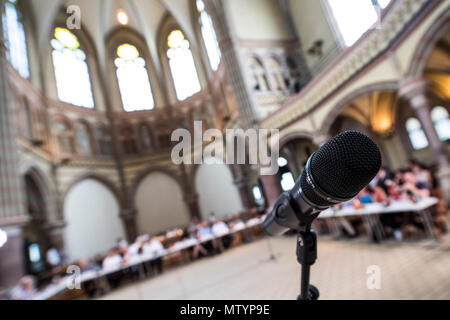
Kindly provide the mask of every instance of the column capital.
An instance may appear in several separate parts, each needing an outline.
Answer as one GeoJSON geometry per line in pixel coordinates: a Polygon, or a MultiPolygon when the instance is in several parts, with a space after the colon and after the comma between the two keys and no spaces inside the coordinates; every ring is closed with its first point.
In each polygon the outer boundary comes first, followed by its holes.
{"type": "Polygon", "coordinates": [[[398,94],[402,98],[408,100],[413,108],[416,108],[417,105],[422,105],[422,101],[418,101],[425,99],[425,96],[428,85],[427,81],[421,78],[410,78],[406,79],[400,80],[398,94]]]}
{"type": "Polygon", "coordinates": [[[331,140],[331,135],[328,133],[324,133],[318,132],[320,133],[314,134],[313,139],[313,143],[317,146],[319,147],[326,143],[330,138],[331,140]]]}

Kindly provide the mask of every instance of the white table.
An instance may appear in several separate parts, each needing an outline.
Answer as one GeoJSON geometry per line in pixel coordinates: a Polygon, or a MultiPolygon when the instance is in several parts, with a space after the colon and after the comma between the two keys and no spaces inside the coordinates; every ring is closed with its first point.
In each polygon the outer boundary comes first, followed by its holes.
{"type": "Polygon", "coordinates": [[[411,212],[421,214],[427,236],[433,239],[436,239],[432,217],[429,209],[438,203],[438,199],[430,197],[431,198],[424,198],[415,203],[408,200],[404,200],[392,201],[388,207],[380,203],[365,204],[363,208],[359,209],[355,209],[352,205],[339,210],[332,208],[325,210],[319,215],[319,219],[331,220],[332,223],[330,229],[335,232],[337,231],[336,223],[338,219],[355,216],[362,217],[369,231],[370,237],[374,234],[380,241],[384,236],[384,232],[379,217],[380,215],[390,213],[411,212]]]}
{"type": "MultiPolygon", "coordinates": [[[[104,279],[104,277],[110,274],[124,270],[134,266],[139,266],[141,271],[141,276],[143,273],[143,263],[160,258],[175,253],[182,251],[199,244],[218,239],[242,231],[251,229],[262,224],[264,217],[259,218],[254,218],[248,221],[245,225],[235,229],[231,229],[226,233],[222,234],[219,236],[209,235],[200,240],[192,238],[177,242],[172,247],[154,255],[141,255],[128,264],[123,264],[116,268],[103,269],[96,271],[89,271],[81,274],[79,281],[80,284],[84,282],[93,280],[96,281],[100,281],[104,279]]],[[[51,284],[41,291],[36,294],[33,298],[33,300],[47,300],[68,289],[69,282],[73,284],[75,275],[68,275],[62,278],[57,283],[51,284]]]]}

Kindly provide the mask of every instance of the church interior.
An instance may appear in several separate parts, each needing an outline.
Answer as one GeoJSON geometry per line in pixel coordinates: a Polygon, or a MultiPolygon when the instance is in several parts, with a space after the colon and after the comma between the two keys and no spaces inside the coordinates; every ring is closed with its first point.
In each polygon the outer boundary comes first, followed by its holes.
{"type": "MultiPolygon", "coordinates": [[[[313,223],[318,236],[318,261],[311,269],[311,282],[320,289],[320,299],[450,299],[450,242],[449,229],[450,175],[450,0],[4,0],[0,4],[0,299],[295,299],[299,289],[299,267],[296,261],[294,233],[274,238],[265,235],[261,224],[281,193],[292,188],[313,153],[332,137],[349,130],[361,132],[376,142],[382,154],[382,168],[374,180],[353,200],[331,209],[313,223]],[[278,173],[263,176],[255,164],[229,163],[218,153],[210,163],[177,163],[173,162],[174,131],[180,128],[194,135],[195,124],[222,134],[231,129],[278,130],[278,173]],[[430,269],[425,278],[416,276],[417,269],[430,269]],[[369,216],[360,213],[376,207],[369,216]]],[[[195,157],[214,142],[193,139],[191,156],[195,157]]]]}

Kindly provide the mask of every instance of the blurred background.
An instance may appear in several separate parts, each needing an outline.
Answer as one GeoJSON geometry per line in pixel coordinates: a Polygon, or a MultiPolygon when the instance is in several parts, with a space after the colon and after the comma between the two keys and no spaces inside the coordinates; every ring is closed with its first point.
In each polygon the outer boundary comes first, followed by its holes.
{"type": "MultiPolygon", "coordinates": [[[[380,146],[384,166],[375,179],[353,200],[324,211],[314,225],[318,238],[318,259],[312,268],[311,282],[319,288],[323,299],[450,299],[448,211],[450,196],[450,0],[173,0],[0,0],[0,298],[16,299],[295,299],[299,291],[300,269],[295,256],[295,234],[272,239],[263,235],[261,223],[282,191],[291,190],[309,158],[324,142],[342,131],[357,130],[371,137],[380,146]],[[215,154],[214,164],[175,164],[171,158],[173,130],[182,128],[194,134],[194,121],[199,121],[204,129],[279,129],[278,174],[262,176],[257,166],[226,164],[222,155],[215,154]]],[[[197,155],[213,141],[192,140],[191,156],[197,155]]]]}

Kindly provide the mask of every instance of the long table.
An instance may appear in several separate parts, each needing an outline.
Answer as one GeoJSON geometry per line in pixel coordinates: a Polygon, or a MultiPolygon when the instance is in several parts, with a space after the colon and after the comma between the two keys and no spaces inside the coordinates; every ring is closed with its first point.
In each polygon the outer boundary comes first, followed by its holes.
{"type": "Polygon", "coordinates": [[[199,239],[192,238],[177,242],[171,247],[156,254],[148,255],[140,255],[133,259],[130,263],[124,264],[115,268],[101,269],[97,271],[88,271],[80,274],[79,279],[75,279],[76,275],[68,275],[62,278],[56,283],[51,284],[34,296],[32,300],[46,300],[59,294],[69,288],[69,285],[73,285],[76,283],[81,284],[88,281],[102,281],[107,275],[128,269],[137,265],[140,269],[140,274],[143,275],[143,264],[154,260],[160,258],[191,248],[199,244],[221,239],[226,236],[234,234],[238,232],[243,232],[248,231],[262,224],[264,217],[263,215],[262,217],[250,219],[250,220],[238,227],[231,229],[227,232],[219,235],[209,235],[199,239]]]}
{"type": "Polygon", "coordinates": [[[339,223],[339,219],[344,219],[350,217],[361,217],[364,221],[369,232],[369,236],[372,240],[374,234],[379,241],[385,237],[384,231],[380,219],[380,215],[392,213],[416,213],[420,214],[423,220],[425,231],[428,237],[433,239],[437,239],[435,232],[434,225],[430,210],[432,207],[438,203],[438,199],[431,197],[429,198],[421,198],[418,202],[414,202],[407,200],[401,200],[393,201],[387,206],[381,203],[375,203],[365,204],[363,208],[357,209],[352,206],[348,206],[338,210],[334,208],[330,208],[321,212],[318,218],[327,221],[330,228],[334,234],[340,234],[339,228],[337,226],[339,223]]]}

